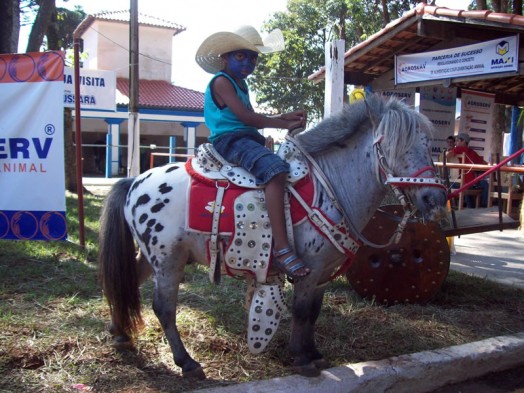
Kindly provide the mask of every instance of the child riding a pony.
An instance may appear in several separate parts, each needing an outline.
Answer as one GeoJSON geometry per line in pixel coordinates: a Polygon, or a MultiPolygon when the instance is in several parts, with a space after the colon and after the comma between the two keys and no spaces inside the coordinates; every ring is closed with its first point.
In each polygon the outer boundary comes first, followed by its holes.
{"type": "Polygon", "coordinates": [[[242,167],[255,176],[258,185],[264,185],[265,199],[273,236],[273,266],[295,279],[308,275],[310,270],[295,253],[287,235],[284,208],[284,194],[289,165],[265,146],[265,139],[257,130],[265,128],[279,128],[291,130],[305,127],[307,118],[304,109],[275,116],[266,116],[255,112],[250,102],[248,86],[245,79],[254,72],[259,54],[273,53],[284,49],[284,41],[282,33],[279,29],[274,30],[263,40],[252,26],[243,26],[234,32],[219,32],[211,35],[203,41],[196,53],[196,61],[205,71],[214,75],[205,91],[204,112],[205,122],[211,133],[209,139],[217,151],[228,161],[242,167]]]}

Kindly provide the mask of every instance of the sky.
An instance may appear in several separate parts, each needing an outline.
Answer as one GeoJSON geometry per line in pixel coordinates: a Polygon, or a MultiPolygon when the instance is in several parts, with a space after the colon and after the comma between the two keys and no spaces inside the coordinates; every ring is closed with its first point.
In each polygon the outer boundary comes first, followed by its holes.
{"type": "MultiPolygon", "coordinates": [[[[196,51],[203,40],[208,36],[218,31],[233,30],[244,24],[253,25],[259,32],[263,22],[270,19],[274,12],[286,10],[287,0],[138,0],[138,12],[176,23],[187,29],[173,37],[173,65],[172,80],[175,85],[203,92],[212,76],[205,72],[195,63],[194,56],[196,51]]],[[[130,0],[70,0],[66,2],[60,0],[56,0],[56,5],[71,8],[75,5],[81,5],[87,14],[94,14],[104,11],[128,10],[130,6],[130,0]]]]}
{"type": "MultiPolygon", "coordinates": [[[[142,13],[176,23],[186,28],[184,32],[177,34],[173,39],[173,62],[172,81],[175,85],[203,92],[211,76],[199,68],[194,59],[194,55],[200,44],[206,37],[215,32],[225,30],[233,30],[242,24],[250,24],[260,31],[262,24],[269,19],[276,11],[286,11],[287,0],[138,0],[138,11],[142,13]]],[[[129,9],[131,0],[56,0],[56,6],[73,9],[75,5],[81,6],[87,14],[94,14],[105,11],[116,11],[129,9]]],[[[465,9],[471,0],[437,0],[436,5],[452,8],[465,9]]],[[[21,39],[19,49],[25,51],[25,41],[21,39]]]]}

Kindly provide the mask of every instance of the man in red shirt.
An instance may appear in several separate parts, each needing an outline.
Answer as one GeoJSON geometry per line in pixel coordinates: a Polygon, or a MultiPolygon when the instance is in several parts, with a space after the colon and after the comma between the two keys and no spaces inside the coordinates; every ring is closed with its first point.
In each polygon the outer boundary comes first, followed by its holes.
{"type": "MultiPolygon", "coordinates": [[[[456,140],[456,147],[450,150],[446,154],[446,159],[448,160],[464,153],[465,153],[465,160],[464,164],[487,164],[485,160],[476,152],[469,147],[470,137],[467,133],[458,133],[456,140]]],[[[482,189],[481,198],[481,207],[487,207],[488,191],[488,185],[487,181],[483,179],[471,187],[473,189],[482,189]]],[[[476,176],[475,171],[471,170],[463,170],[464,184],[466,184],[474,180],[476,176]]],[[[465,199],[467,208],[475,208],[475,203],[474,196],[468,195],[465,199]]]]}

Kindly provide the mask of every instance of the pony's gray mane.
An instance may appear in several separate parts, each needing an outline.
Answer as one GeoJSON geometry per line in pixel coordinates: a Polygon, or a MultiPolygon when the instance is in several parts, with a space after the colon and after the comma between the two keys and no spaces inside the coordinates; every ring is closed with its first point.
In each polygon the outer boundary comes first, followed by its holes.
{"type": "Polygon", "coordinates": [[[360,132],[372,132],[372,128],[376,128],[376,135],[383,135],[382,148],[387,162],[394,162],[412,147],[419,133],[431,134],[434,126],[427,118],[397,99],[393,98],[386,99],[374,94],[362,101],[358,101],[351,105],[346,105],[341,112],[327,118],[314,127],[300,134],[296,138],[304,150],[312,154],[342,147],[348,139],[360,132]]]}

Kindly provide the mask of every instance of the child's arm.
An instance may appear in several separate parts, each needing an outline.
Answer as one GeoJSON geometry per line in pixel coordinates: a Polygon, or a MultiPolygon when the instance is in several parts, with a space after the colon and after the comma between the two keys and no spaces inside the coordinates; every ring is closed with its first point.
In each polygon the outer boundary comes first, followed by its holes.
{"type": "Polygon", "coordinates": [[[269,128],[281,128],[290,130],[299,127],[305,127],[306,121],[306,115],[304,111],[296,111],[272,117],[259,114],[245,107],[237,95],[234,87],[228,79],[224,77],[217,77],[212,86],[214,96],[220,105],[226,105],[245,125],[255,127],[258,129],[269,128]]]}

